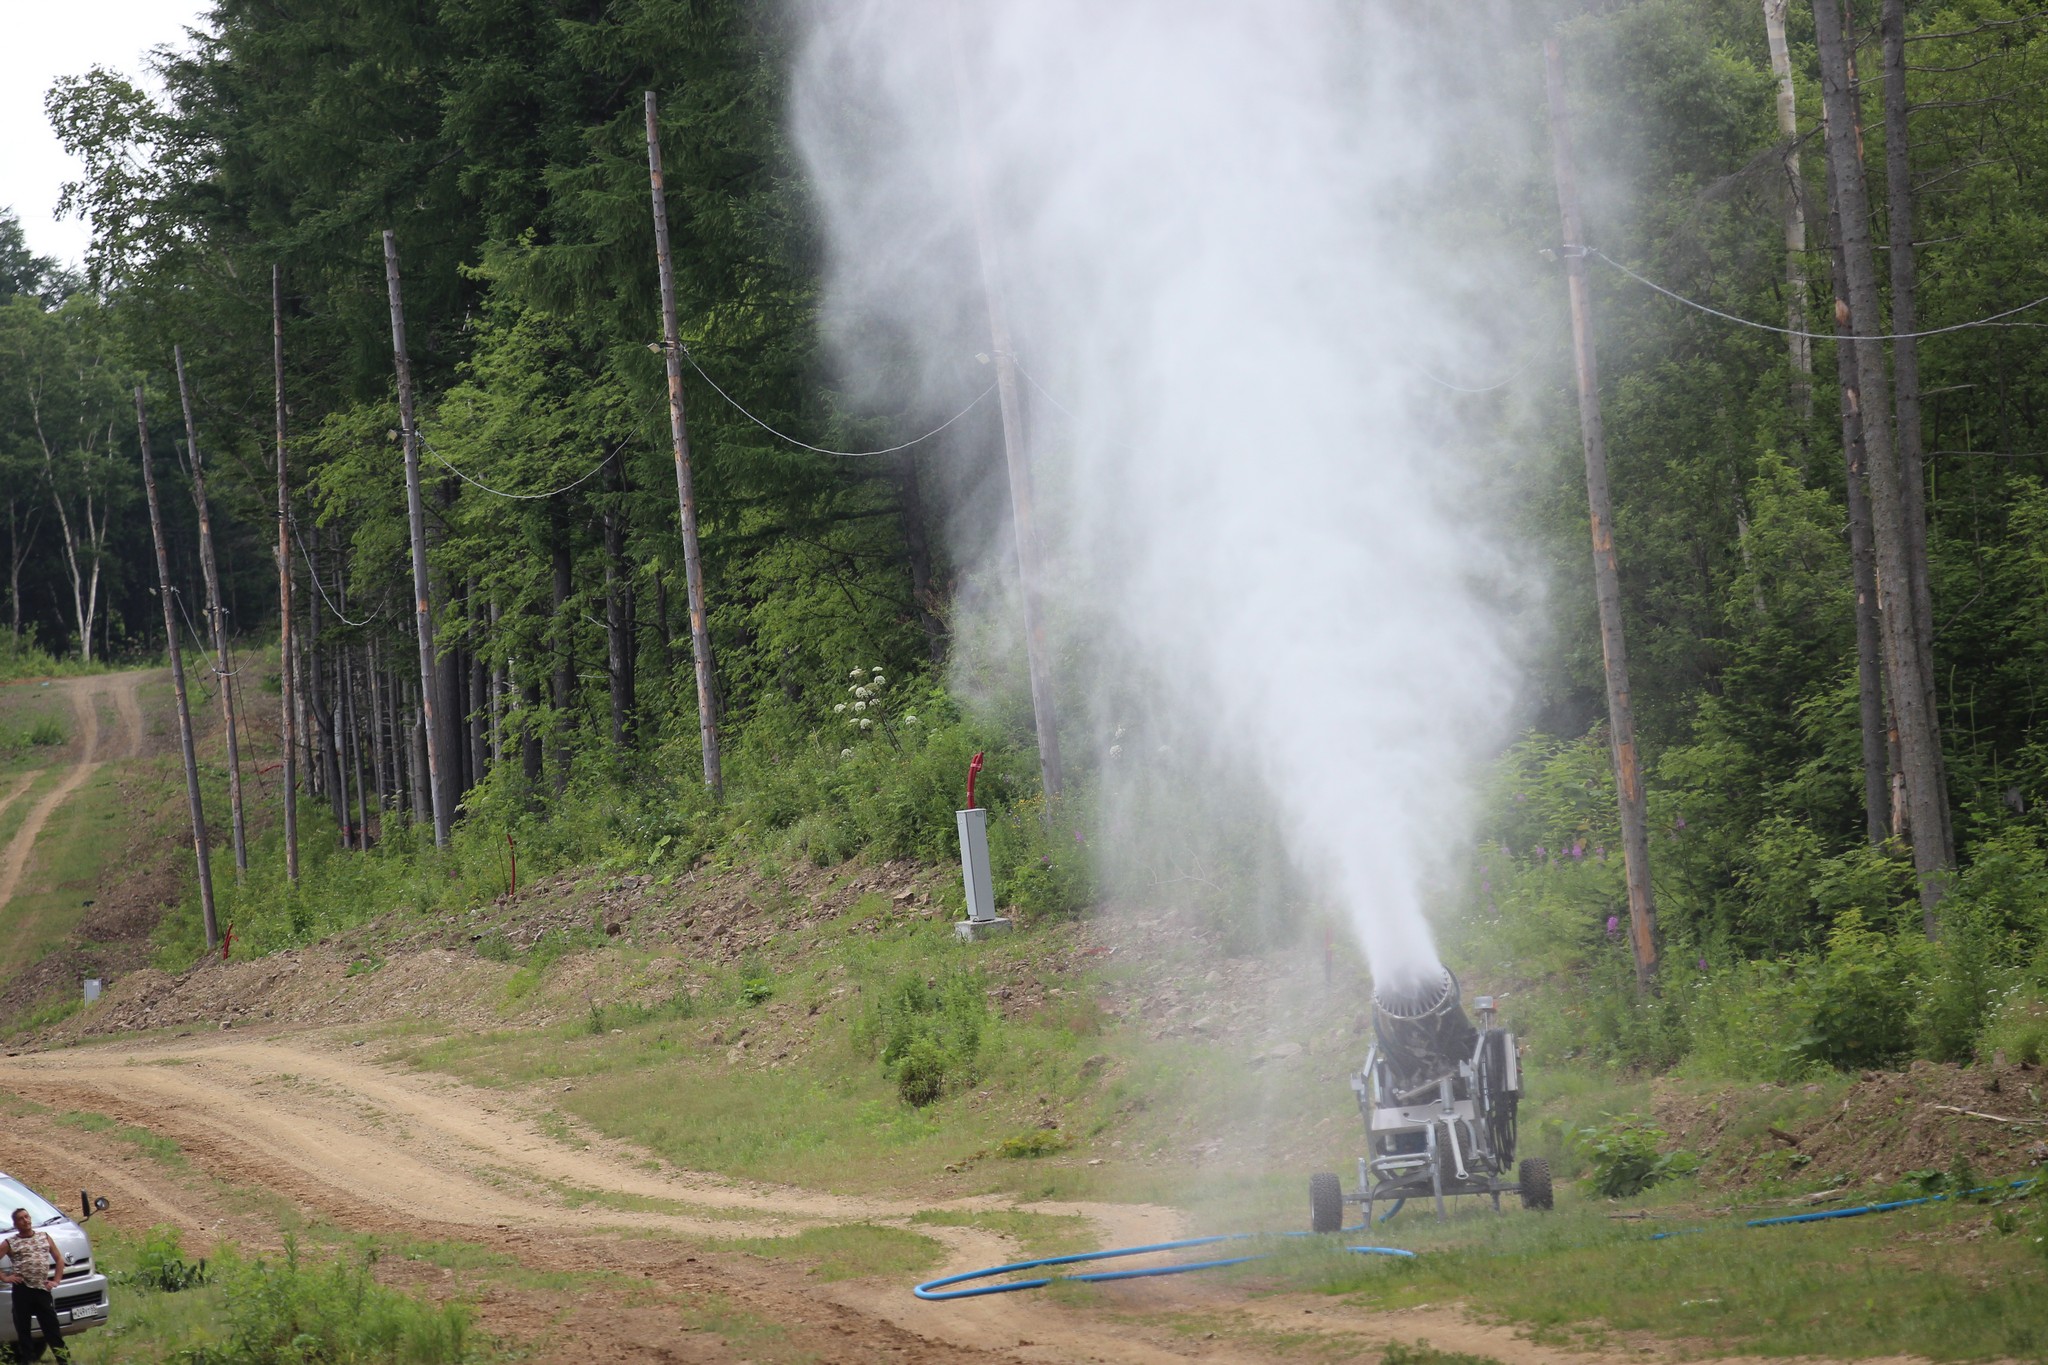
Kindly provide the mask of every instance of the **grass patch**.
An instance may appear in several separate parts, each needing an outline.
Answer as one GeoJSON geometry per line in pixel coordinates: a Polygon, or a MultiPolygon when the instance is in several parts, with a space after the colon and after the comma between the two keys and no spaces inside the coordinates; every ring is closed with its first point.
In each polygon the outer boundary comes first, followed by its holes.
{"type": "MultiPolygon", "coordinates": [[[[0,980],[14,975],[64,942],[95,895],[102,878],[120,863],[127,845],[129,813],[114,768],[110,766],[97,772],[51,814],[35,844],[0,931],[0,980]]],[[[60,776],[52,772],[37,780],[36,788],[14,802],[25,813],[60,776]]]]}
{"type": "Polygon", "coordinates": [[[1032,1257],[1069,1254],[1091,1249],[1096,1245],[1097,1239],[1092,1223],[1081,1215],[1051,1215],[1025,1210],[978,1210],[934,1209],[914,1214],[909,1221],[914,1225],[968,1227],[1004,1235],[1017,1241],[1027,1255],[1032,1257]]]}
{"type": "Polygon", "coordinates": [[[2045,1268],[2023,1227],[1999,1235],[1986,1209],[1934,1205],[1863,1219],[1757,1230],[1676,1211],[1645,1223],[1616,1223],[1605,1202],[1565,1198],[1556,1214],[1495,1216],[1475,1209],[1442,1225],[1424,1219],[1375,1231],[1373,1240],[1421,1252],[1414,1260],[1355,1256],[1324,1239],[1282,1242],[1271,1259],[1245,1268],[1243,1278],[1342,1295],[1355,1306],[1383,1312],[1457,1299],[1479,1313],[1529,1326],[1539,1342],[1583,1349],[1609,1344],[1612,1333],[1652,1332],[1760,1354],[1841,1357],[1902,1354],[1946,1361],[2011,1357],[2035,1359],[2048,1350],[2048,1324],[2039,1311],[2045,1268]],[[1700,1231],[1652,1243],[1651,1231],[1692,1227],[1700,1231]]]}
{"type": "Polygon", "coordinates": [[[908,1276],[921,1273],[938,1264],[945,1249],[935,1239],[903,1229],[864,1223],[818,1226],[789,1237],[738,1239],[717,1244],[720,1249],[744,1251],[767,1257],[809,1261],[812,1275],[827,1281],[877,1276],[908,1276]]]}
{"type": "Polygon", "coordinates": [[[171,1139],[139,1127],[123,1123],[109,1116],[88,1111],[72,1111],[55,1115],[55,1121],[70,1127],[106,1135],[131,1146],[141,1153],[166,1166],[176,1169],[187,1169],[188,1163],[180,1145],[171,1139]]]}

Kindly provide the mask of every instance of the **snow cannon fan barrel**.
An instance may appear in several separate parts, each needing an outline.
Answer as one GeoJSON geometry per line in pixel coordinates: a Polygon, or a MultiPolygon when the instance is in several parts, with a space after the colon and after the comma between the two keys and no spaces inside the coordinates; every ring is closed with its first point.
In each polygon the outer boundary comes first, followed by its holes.
{"type": "Polygon", "coordinates": [[[1409,977],[1376,987],[1373,996],[1375,1033],[1380,1056],[1387,1062],[1394,1087],[1401,1092],[1430,1084],[1474,1056],[1478,1031],[1461,1006],[1459,985],[1450,970],[1439,968],[1434,976],[1409,977]]]}

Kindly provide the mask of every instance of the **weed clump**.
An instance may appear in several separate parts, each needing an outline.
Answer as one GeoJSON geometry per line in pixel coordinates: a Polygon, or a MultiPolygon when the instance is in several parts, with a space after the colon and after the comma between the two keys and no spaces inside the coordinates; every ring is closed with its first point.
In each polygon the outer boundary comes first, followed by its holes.
{"type": "Polygon", "coordinates": [[[878,993],[858,1025],[858,1041],[879,1051],[880,1061],[905,1103],[921,1109],[974,1080],[990,1018],[980,974],[954,971],[940,978],[906,974],[878,993]]]}
{"type": "Polygon", "coordinates": [[[1071,1146],[1071,1140],[1057,1129],[1037,1128],[1004,1139],[997,1145],[996,1152],[1001,1157],[1013,1159],[1034,1158],[1054,1154],[1071,1146]]]}
{"type": "Polygon", "coordinates": [[[1606,1124],[1579,1129],[1578,1142],[1591,1167],[1589,1179],[1596,1193],[1611,1198],[1635,1196],[1666,1179],[1689,1173],[1698,1167],[1698,1159],[1690,1152],[1660,1150],[1670,1135],[1639,1114],[1610,1115],[1606,1124]]]}
{"type": "Polygon", "coordinates": [[[180,1232],[167,1224],[150,1228],[137,1254],[137,1268],[131,1272],[121,1272],[111,1277],[116,1283],[167,1293],[174,1293],[206,1285],[212,1279],[206,1259],[188,1263],[183,1257],[180,1232]]]}

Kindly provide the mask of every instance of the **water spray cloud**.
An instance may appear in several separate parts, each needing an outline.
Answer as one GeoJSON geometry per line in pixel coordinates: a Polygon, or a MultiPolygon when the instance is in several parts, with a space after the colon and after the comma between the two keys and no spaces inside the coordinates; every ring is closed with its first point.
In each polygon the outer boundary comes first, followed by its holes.
{"type": "Polygon", "coordinates": [[[1505,723],[1514,698],[1515,650],[1497,587],[1512,570],[1494,531],[1468,508],[1468,469],[1440,388],[1418,382],[1418,366],[1452,373],[1496,339],[1446,306],[1470,277],[1424,226],[1453,141],[1472,132],[1468,108],[1446,100],[1430,40],[1397,5],[1058,0],[872,0],[817,6],[796,82],[795,132],[820,190],[831,251],[831,317],[852,369],[876,382],[923,385],[935,409],[988,373],[973,358],[990,346],[965,192],[966,157],[978,156],[989,186],[1018,358],[1041,389],[1032,447],[1057,597],[1105,650],[1140,664],[1164,707],[1259,781],[1301,869],[1348,917],[1380,977],[1428,974],[1436,960],[1422,904],[1432,868],[1463,839],[1466,775],[1505,723]],[[903,362],[883,377],[872,360],[884,351],[903,362]]]}

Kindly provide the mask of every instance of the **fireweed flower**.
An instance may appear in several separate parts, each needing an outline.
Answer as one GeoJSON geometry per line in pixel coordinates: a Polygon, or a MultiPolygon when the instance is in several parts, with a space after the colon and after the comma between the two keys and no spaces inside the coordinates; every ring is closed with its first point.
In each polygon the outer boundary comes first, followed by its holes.
{"type": "Polygon", "coordinates": [[[1618,936],[1620,924],[1618,915],[1609,915],[1606,924],[1606,933],[1610,938],[1618,936]]]}

